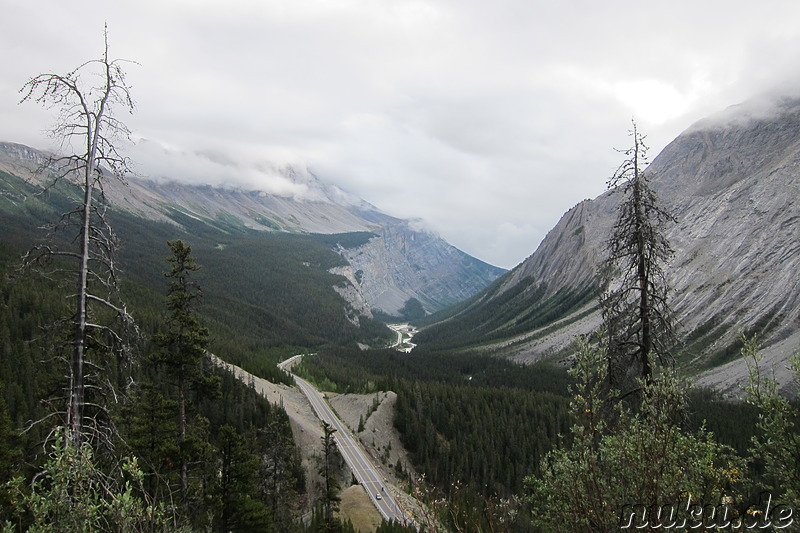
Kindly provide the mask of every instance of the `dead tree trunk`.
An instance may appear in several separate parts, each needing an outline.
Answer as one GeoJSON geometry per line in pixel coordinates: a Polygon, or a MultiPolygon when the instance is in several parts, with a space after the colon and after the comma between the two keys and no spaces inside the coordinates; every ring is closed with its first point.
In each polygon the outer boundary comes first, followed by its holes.
{"type": "Polygon", "coordinates": [[[28,259],[39,261],[46,257],[58,256],[77,262],[73,272],[77,279],[70,364],[69,386],[65,424],[69,432],[69,443],[76,444],[83,440],[86,397],[86,359],[90,332],[97,332],[100,345],[110,345],[122,340],[122,336],[111,328],[92,322],[92,304],[104,305],[126,321],[131,319],[123,305],[113,303],[110,294],[116,292],[116,277],[112,255],[114,238],[105,216],[103,186],[105,178],[104,167],[121,180],[128,169],[128,161],[118,153],[115,143],[119,137],[129,138],[129,132],[125,125],[114,117],[113,106],[120,105],[132,112],[133,105],[121,66],[122,60],[110,60],[108,53],[108,35],[106,29],[103,57],[85,63],[65,75],[49,73],[36,76],[24,85],[22,102],[30,100],[59,109],[61,117],[52,131],[53,136],[60,139],[63,148],[75,140],[85,147],[83,153],[53,157],[47,167],[55,172],[55,182],[65,178],[82,188],[82,203],[78,208],[62,217],[62,224],[77,226],[78,250],[56,250],[50,246],[40,247],[28,254],[28,259]],[[83,74],[102,80],[100,84],[94,86],[83,83],[83,74]],[[94,280],[106,288],[107,294],[101,294],[93,290],[94,280]]]}

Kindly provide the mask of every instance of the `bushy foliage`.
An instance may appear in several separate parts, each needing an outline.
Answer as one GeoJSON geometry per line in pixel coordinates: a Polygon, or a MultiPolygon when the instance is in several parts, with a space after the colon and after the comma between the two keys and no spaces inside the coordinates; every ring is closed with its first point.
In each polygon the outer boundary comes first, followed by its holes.
{"type": "MultiPolygon", "coordinates": [[[[774,377],[765,374],[759,353],[758,340],[754,337],[743,339],[742,355],[746,358],[749,369],[749,380],[746,401],[759,409],[759,413],[757,426],[759,431],[752,439],[752,454],[764,467],[766,479],[771,489],[782,495],[795,510],[800,510],[800,409],[787,398],[779,393],[778,385],[774,377]]],[[[796,352],[790,359],[790,368],[794,375],[796,384],[800,385],[800,352],[796,352]]]]}
{"type": "Polygon", "coordinates": [[[683,505],[690,501],[699,505],[730,506],[732,519],[737,496],[734,486],[746,472],[746,465],[729,447],[719,444],[710,433],[702,430],[694,434],[685,431],[679,424],[685,403],[683,391],[673,373],[664,372],[650,384],[640,383],[645,392],[641,405],[634,411],[618,403],[608,405],[608,394],[605,388],[607,367],[603,352],[582,340],[578,348],[577,365],[571,370],[577,381],[570,411],[576,421],[569,432],[569,441],[549,454],[542,465],[542,475],[528,478],[528,493],[535,525],[546,531],[618,531],[634,513],[642,530],[657,529],[667,518],[642,515],[640,510],[683,505]]]}
{"type": "Polygon", "coordinates": [[[23,477],[17,476],[8,485],[13,497],[15,520],[4,522],[3,533],[14,533],[24,526],[27,533],[86,533],[105,532],[124,533],[186,531],[170,519],[166,507],[148,500],[142,484],[143,474],[134,458],[123,458],[110,476],[97,466],[91,446],[85,442],[75,447],[65,438],[63,429],[58,429],[48,448],[47,460],[42,471],[35,477],[29,489],[23,477]]]}

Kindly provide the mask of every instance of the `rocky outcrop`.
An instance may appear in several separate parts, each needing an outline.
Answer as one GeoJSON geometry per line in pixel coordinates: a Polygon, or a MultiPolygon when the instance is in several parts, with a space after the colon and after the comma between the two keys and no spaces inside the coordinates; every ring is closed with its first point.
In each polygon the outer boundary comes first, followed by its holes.
{"type": "Polygon", "coordinates": [[[336,267],[329,270],[332,274],[341,276],[346,279],[344,284],[334,286],[334,290],[348,303],[355,313],[353,316],[348,315],[348,319],[357,326],[359,325],[358,317],[363,316],[373,318],[372,310],[362,290],[359,282],[351,265],[349,265],[344,267],[336,267]]]}
{"type": "Polygon", "coordinates": [[[438,236],[408,221],[395,218],[373,212],[364,216],[379,224],[379,229],[373,230],[376,235],[365,244],[353,249],[339,249],[341,253],[355,270],[361,272],[359,280],[366,299],[373,308],[395,315],[411,297],[420,301],[427,312],[433,312],[472,296],[501,275],[505,271],[474,258],[446,243],[438,236]]]}

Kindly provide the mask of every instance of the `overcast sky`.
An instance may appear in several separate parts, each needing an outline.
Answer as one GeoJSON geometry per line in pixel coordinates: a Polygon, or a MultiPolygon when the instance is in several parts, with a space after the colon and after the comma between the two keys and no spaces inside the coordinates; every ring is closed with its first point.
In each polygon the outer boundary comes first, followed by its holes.
{"type": "Polygon", "coordinates": [[[18,105],[20,86],[39,72],[65,73],[84,61],[101,55],[103,24],[108,23],[112,56],[136,61],[127,70],[137,108],[134,116],[123,116],[141,145],[135,152],[141,174],[215,183],[237,183],[287,194],[263,172],[249,172],[263,163],[300,165],[395,216],[420,219],[455,246],[490,263],[510,269],[531,254],[565,211],[585,198],[598,196],[621,159],[616,149],[626,148],[631,118],[648,137],[652,158],[672,139],[698,119],[776,87],[794,86],[800,66],[800,3],[795,0],[580,1],[508,0],[99,0],[0,0],[0,139],[47,149],[52,141],[42,132],[55,121],[55,113],[29,103],[18,105]]]}

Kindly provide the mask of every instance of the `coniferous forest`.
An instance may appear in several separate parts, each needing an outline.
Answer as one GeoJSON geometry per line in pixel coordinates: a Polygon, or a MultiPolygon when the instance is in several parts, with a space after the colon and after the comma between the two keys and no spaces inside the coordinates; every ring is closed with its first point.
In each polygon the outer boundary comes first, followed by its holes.
{"type": "MultiPolygon", "coordinates": [[[[409,354],[388,350],[364,351],[356,349],[330,348],[305,358],[300,373],[329,390],[341,393],[371,393],[381,390],[392,390],[398,394],[394,421],[417,472],[424,474],[429,502],[448,501],[446,509],[438,518],[454,528],[469,524],[468,531],[548,531],[547,527],[533,526],[533,505],[523,497],[529,493],[529,478],[540,475],[548,452],[571,443],[570,429],[576,421],[574,392],[579,383],[563,369],[549,364],[519,365],[489,356],[465,353],[431,352],[419,346],[409,354]]],[[[750,477],[737,483],[744,502],[757,503],[761,489],[773,483],[765,474],[763,462],[752,457],[753,438],[764,433],[759,428],[759,409],[751,403],[728,401],[708,390],[692,390],[687,395],[680,425],[688,432],[707,431],[741,458],[749,458],[750,477]]],[[[407,479],[410,489],[420,480],[407,479]]]]}
{"type": "MultiPolygon", "coordinates": [[[[118,211],[110,215],[118,241],[119,294],[134,322],[125,331],[127,350],[90,368],[87,404],[103,430],[103,445],[91,447],[91,456],[80,456],[88,475],[110,491],[124,492],[121,487],[131,487],[129,497],[155,512],[144,522],[160,530],[267,531],[303,530],[306,526],[298,518],[310,503],[305,501],[304,475],[286,414],[202,355],[178,372],[168,357],[177,340],[173,316],[186,314],[170,308],[170,271],[175,255],[167,243],[183,243],[197,269],[189,269],[187,291],[195,291],[192,304],[185,311],[197,319],[181,327],[199,331],[199,354],[213,353],[273,382],[289,383],[289,378],[275,364],[293,353],[366,339],[382,342],[390,336],[383,326],[365,319],[357,328],[342,314],[342,302],[332,287],[341,280],[326,271],[342,261],[331,249],[330,237],[202,230],[195,233],[173,225],[146,221],[118,211]],[[183,392],[177,386],[184,371],[187,385],[183,392]],[[119,466],[126,458],[135,458],[135,465],[119,466]],[[114,480],[112,473],[129,472],[114,480]],[[299,268],[309,275],[295,276],[299,268]]],[[[6,191],[28,191],[32,200],[1,212],[7,228],[0,243],[0,335],[2,339],[0,423],[2,483],[10,483],[1,493],[2,517],[9,522],[10,531],[25,531],[39,520],[60,521],[56,509],[38,510],[34,495],[50,499],[59,485],[46,481],[32,493],[31,481],[44,470],[70,476],[59,468],[76,458],[57,454],[55,429],[62,423],[69,369],[68,362],[70,299],[75,289],[63,272],[70,266],[56,257],[44,267],[23,267],[23,255],[41,243],[70,244],[67,236],[39,229],[71,205],[59,191],[51,191],[49,203],[18,177],[3,175],[6,191]]],[[[104,495],[98,488],[91,501],[98,506],[104,495]]],[[[119,509],[96,511],[106,520],[119,509]]],[[[59,184],[69,194],[71,184],[59,184]]]]}

